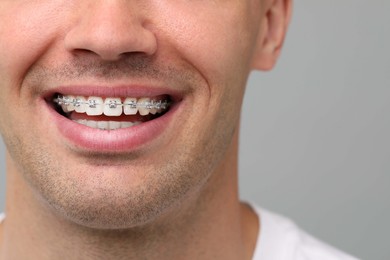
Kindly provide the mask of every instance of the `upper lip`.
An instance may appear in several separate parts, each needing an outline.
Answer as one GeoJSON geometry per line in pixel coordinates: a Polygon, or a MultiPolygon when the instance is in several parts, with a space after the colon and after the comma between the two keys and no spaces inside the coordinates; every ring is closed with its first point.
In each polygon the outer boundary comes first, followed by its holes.
{"type": "Polygon", "coordinates": [[[47,100],[52,99],[55,94],[82,96],[117,97],[153,97],[165,95],[168,95],[173,102],[181,101],[183,95],[179,91],[168,88],[163,87],[159,87],[138,85],[129,85],[109,86],[105,85],[101,86],[95,85],[73,85],[71,86],[60,86],[46,91],[43,96],[47,100]]]}

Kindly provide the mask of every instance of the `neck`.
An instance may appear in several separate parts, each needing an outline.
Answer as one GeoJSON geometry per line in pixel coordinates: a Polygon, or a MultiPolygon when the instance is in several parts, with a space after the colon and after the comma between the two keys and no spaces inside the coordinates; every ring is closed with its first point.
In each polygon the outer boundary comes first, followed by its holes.
{"type": "Polygon", "coordinates": [[[9,165],[7,183],[7,218],[1,231],[2,237],[0,250],[2,259],[59,259],[66,255],[68,259],[201,259],[250,259],[252,254],[257,236],[257,219],[249,209],[239,203],[237,187],[237,137],[232,147],[224,161],[231,162],[218,168],[203,190],[196,196],[189,198],[174,209],[147,225],[126,230],[94,230],[77,225],[57,216],[44,202],[40,201],[15,168],[9,165]]]}

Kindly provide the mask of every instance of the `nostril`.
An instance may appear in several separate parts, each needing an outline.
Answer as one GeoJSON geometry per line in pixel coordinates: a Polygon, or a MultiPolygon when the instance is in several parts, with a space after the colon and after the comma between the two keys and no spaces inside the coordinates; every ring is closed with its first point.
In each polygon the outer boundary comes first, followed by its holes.
{"type": "Polygon", "coordinates": [[[91,50],[79,48],[77,48],[73,50],[73,53],[77,54],[81,54],[92,55],[90,54],[94,55],[97,55],[97,53],[96,53],[91,50]]]}

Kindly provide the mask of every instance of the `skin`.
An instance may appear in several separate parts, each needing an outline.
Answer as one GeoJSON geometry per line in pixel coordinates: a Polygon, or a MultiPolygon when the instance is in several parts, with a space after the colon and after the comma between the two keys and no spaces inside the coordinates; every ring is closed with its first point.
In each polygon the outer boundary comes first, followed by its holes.
{"type": "Polygon", "coordinates": [[[252,257],[259,229],[259,220],[248,206],[239,202],[237,184],[237,161],[239,118],[247,77],[252,69],[269,70],[274,66],[283,42],[291,11],[291,0],[217,0],[213,1],[165,0],[130,1],[62,0],[0,0],[0,118],[0,131],[7,148],[7,180],[6,219],[0,229],[0,259],[59,259],[65,255],[69,259],[248,259],[252,257]],[[42,110],[40,101],[42,94],[53,86],[78,84],[105,85],[135,84],[167,85],[183,94],[182,110],[162,137],[129,153],[86,153],[64,142],[53,124],[42,110]]]}

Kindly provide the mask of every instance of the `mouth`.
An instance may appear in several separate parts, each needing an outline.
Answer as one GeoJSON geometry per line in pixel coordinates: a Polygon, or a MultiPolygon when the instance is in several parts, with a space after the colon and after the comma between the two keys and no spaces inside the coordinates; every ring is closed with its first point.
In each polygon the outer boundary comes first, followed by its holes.
{"type": "Polygon", "coordinates": [[[170,107],[173,102],[169,95],[162,95],[151,97],[110,97],[88,96],[77,96],[55,93],[51,100],[55,109],[59,114],[76,123],[92,128],[101,130],[110,131],[133,127],[156,119],[168,112],[170,107]]]}
{"type": "Polygon", "coordinates": [[[154,146],[169,142],[171,138],[175,137],[175,133],[180,125],[178,121],[184,104],[182,95],[167,90],[138,87],[111,88],[97,87],[64,87],[53,92],[48,93],[43,100],[53,123],[59,136],[55,140],[64,141],[66,146],[79,151],[86,151],[98,153],[105,152],[115,153],[122,152],[132,152],[148,144],[154,146]]]}

